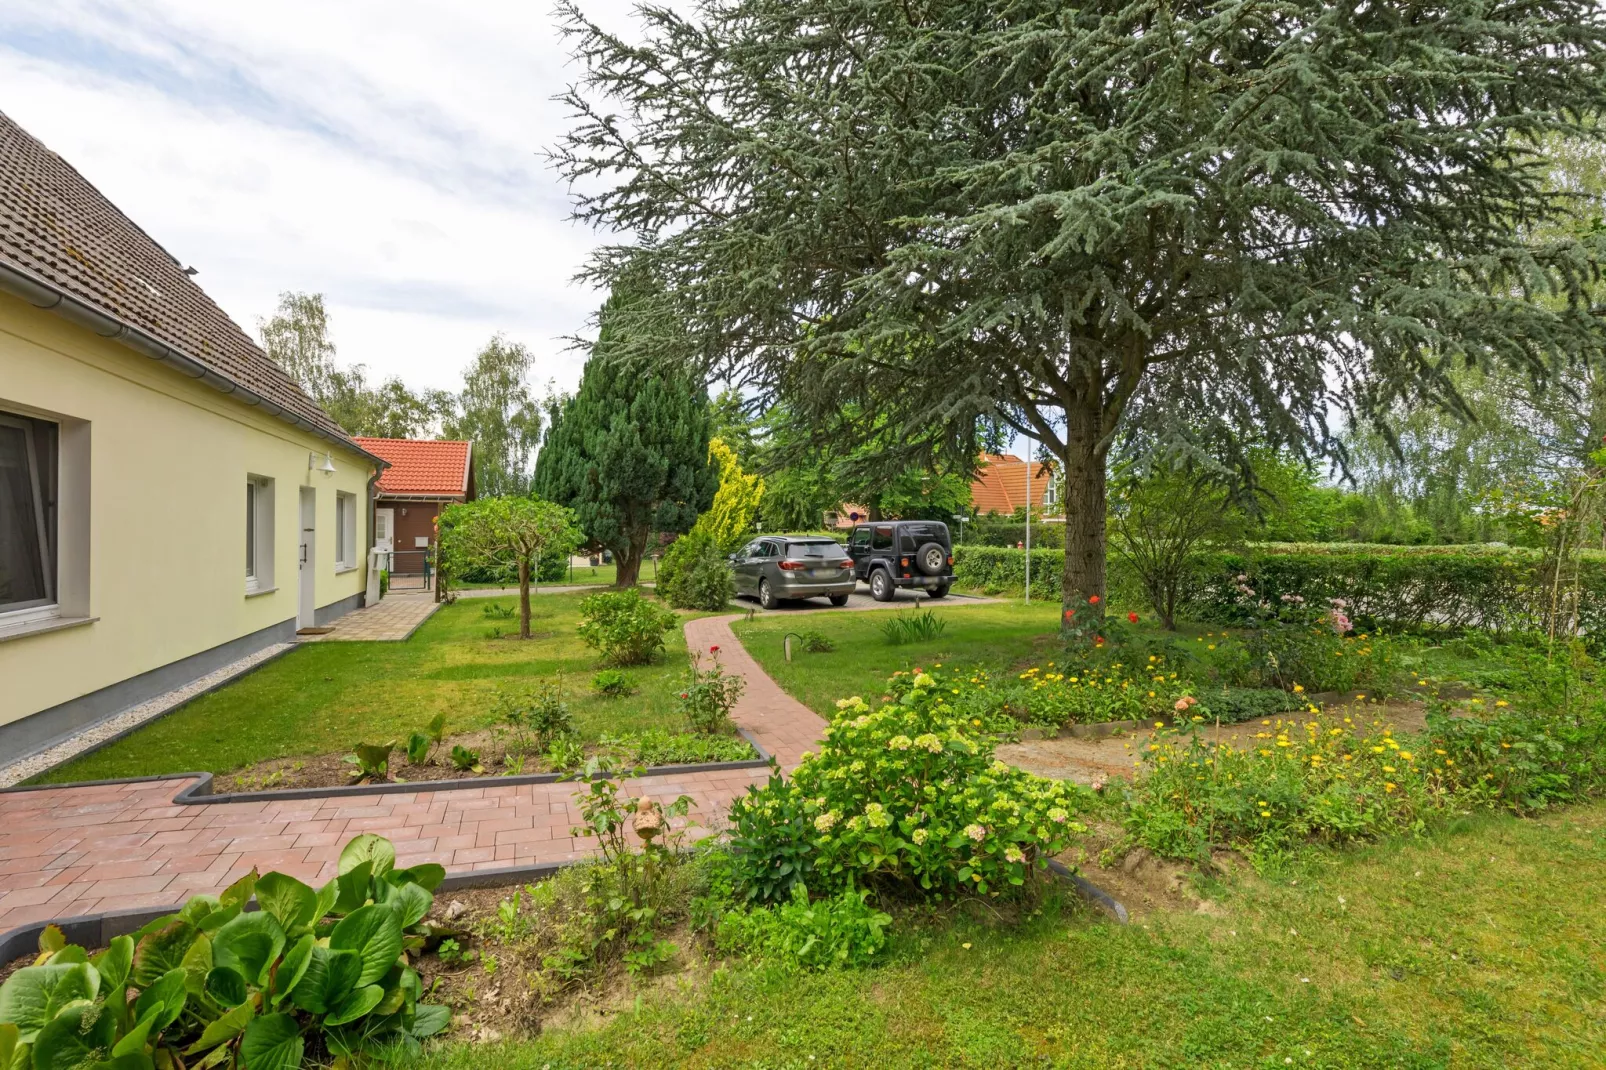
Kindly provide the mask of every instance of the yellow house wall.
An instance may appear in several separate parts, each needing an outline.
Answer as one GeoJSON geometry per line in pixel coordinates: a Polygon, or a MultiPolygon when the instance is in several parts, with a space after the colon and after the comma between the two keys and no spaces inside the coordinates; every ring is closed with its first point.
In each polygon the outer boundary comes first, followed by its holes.
{"type": "Polygon", "coordinates": [[[316,605],[326,606],[363,591],[366,583],[367,489],[371,462],[232,399],[155,361],[0,292],[0,408],[15,406],[89,422],[88,611],[96,623],[0,641],[0,726],[297,616],[299,487],[312,486],[316,495],[316,605]],[[274,591],[247,597],[245,577],[245,487],[248,473],[274,479],[274,591]],[[355,494],[358,568],[336,573],[336,492],[355,494]],[[308,472],[308,455],[332,454],[335,475],[308,472]]]}

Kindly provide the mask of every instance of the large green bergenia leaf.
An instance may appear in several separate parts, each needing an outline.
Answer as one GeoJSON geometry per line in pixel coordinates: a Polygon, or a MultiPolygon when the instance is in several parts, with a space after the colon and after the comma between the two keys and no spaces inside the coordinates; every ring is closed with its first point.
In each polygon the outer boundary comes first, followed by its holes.
{"type": "Polygon", "coordinates": [[[0,988],[0,1021],[17,1025],[21,1043],[33,1043],[43,1026],[56,1017],[63,1008],[76,1001],[94,999],[99,989],[99,974],[88,964],[58,964],[26,967],[13,974],[0,988]]]}
{"type": "Polygon", "coordinates": [[[20,1044],[20,1030],[13,1022],[0,1023],[0,1070],[4,1070],[10,1066],[14,1055],[20,1044]]]}
{"type": "Polygon", "coordinates": [[[310,964],[313,949],[315,942],[313,935],[308,932],[287,951],[273,978],[272,998],[277,1003],[293,990],[303,977],[310,964]]]}
{"type": "Polygon", "coordinates": [[[332,951],[325,947],[315,945],[302,978],[291,992],[292,1001],[296,1007],[317,1014],[324,1014],[337,1005],[356,987],[364,965],[359,954],[354,950],[332,951]]]}
{"type": "Polygon", "coordinates": [[[269,969],[284,950],[286,939],[283,929],[272,915],[265,912],[253,912],[236,917],[216,933],[212,942],[214,965],[234,968],[250,983],[259,987],[266,985],[269,969]]]}
{"type": "Polygon", "coordinates": [[[419,1004],[411,1030],[413,1036],[422,1039],[436,1034],[447,1028],[450,1023],[451,1013],[449,1008],[439,1005],[419,1004]]]}
{"type": "Polygon", "coordinates": [[[371,862],[371,875],[382,876],[393,868],[396,856],[393,844],[389,840],[374,834],[366,833],[356,837],[343,848],[338,861],[338,872],[343,875],[351,871],[364,862],[371,862]]]}
{"type": "Polygon", "coordinates": [[[182,966],[161,977],[157,982],[140,993],[135,1005],[135,1015],[142,1018],[153,1011],[159,1011],[155,1026],[157,1032],[164,1030],[177,1018],[184,1008],[187,998],[186,980],[187,972],[182,966]]]}
{"type": "MultiPolygon", "coordinates": [[[[109,998],[128,982],[132,971],[135,942],[131,936],[123,935],[110,941],[106,950],[92,960],[92,964],[100,975],[101,986],[107,993],[109,998]]],[[[0,1061],[0,1068],[5,1064],[0,1061]]]]}
{"type": "Polygon", "coordinates": [[[302,1059],[304,1044],[295,1019],[290,1014],[276,1013],[256,1018],[246,1027],[240,1046],[240,1054],[243,1070],[298,1070],[302,1059]]]}
{"type": "Polygon", "coordinates": [[[255,892],[258,903],[262,910],[274,916],[286,932],[311,924],[318,900],[317,893],[310,887],[294,878],[280,872],[268,872],[257,881],[255,892]]]}
{"type": "Polygon", "coordinates": [[[139,1018],[135,1025],[114,1045],[112,1053],[115,1057],[143,1051],[150,1033],[157,1028],[157,1019],[165,1012],[165,1007],[158,1006],[152,1009],[139,1018]]]}
{"type": "Polygon", "coordinates": [[[188,992],[193,995],[204,994],[206,978],[213,965],[210,937],[204,934],[197,936],[185,955],[181,964],[187,973],[186,987],[188,992]]]}
{"type": "Polygon", "coordinates": [[[222,907],[236,906],[243,907],[247,904],[253,895],[258,878],[258,871],[254,867],[251,871],[237,880],[222,892],[219,897],[219,901],[222,907]]]}
{"type": "Polygon", "coordinates": [[[216,966],[208,973],[205,984],[205,992],[222,1008],[234,1008],[246,1002],[249,993],[245,977],[237,970],[228,966],[216,966]]]}
{"type": "Polygon", "coordinates": [[[140,938],[135,949],[132,979],[135,986],[143,988],[155,983],[161,976],[183,965],[184,958],[197,936],[197,928],[185,921],[174,921],[169,924],[140,938]]]}
{"type": "Polygon", "coordinates": [[[330,1027],[349,1023],[365,1016],[375,1009],[384,998],[384,991],[378,984],[358,988],[333,1008],[322,1024],[330,1027]]]}
{"type": "Polygon", "coordinates": [[[369,898],[373,862],[364,860],[350,870],[341,874],[336,880],[337,896],[332,908],[335,913],[348,914],[363,906],[369,898]]]}
{"type": "Polygon", "coordinates": [[[433,903],[433,896],[421,885],[410,883],[388,884],[388,893],[384,901],[386,905],[396,908],[401,915],[403,927],[410,926],[423,919],[433,903]]]}
{"type": "Polygon", "coordinates": [[[43,1026],[33,1044],[32,1057],[34,1070],[77,1070],[107,1060],[116,1039],[116,1022],[111,1012],[101,1004],[82,1002],[66,1008],[43,1026]]]}
{"type": "Polygon", "coordinates": [[[192,1055],[215,1047],[238,1036],[255,1016],[254,1004],[247,1002],[223,1015],[206,1026],[200,1038],[186,1048],[184,1054],[192,1055]]]}
{"type": "Polygon", "coordinates": [[[330,936],[330,950],[354,950],[361,956],[363,967],[356,985],[361,986],[372,984],[382,978],[396,960],[402,950],[403,936],[401,914],[392,906],[375,904],[361,908],[349,915],[336,925],[330,936]]]}
{"type": "Polygon", "coordinates": [[[446,872],[443,866],[435,863],[423,863],[406,869],[395,871],[390,878],[396,883],[411,883],[416,884],[431,892],[435,891],[445,878],[446,872]]]}

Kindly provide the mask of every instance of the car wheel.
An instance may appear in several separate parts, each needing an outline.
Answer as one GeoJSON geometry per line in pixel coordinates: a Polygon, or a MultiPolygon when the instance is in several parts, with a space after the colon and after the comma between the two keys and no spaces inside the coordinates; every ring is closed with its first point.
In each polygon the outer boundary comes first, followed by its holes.
{"type": "Polygon", "coordinates": [[[949,593],[950,588],[946,585],[941,585],[928,590],[928,598],[938,599],[946,597],[949,593]]]}
{"type": "Polygon", "coordinates": [[[829,595],[830,604],[837,607],[845,606],[849,599],[849,595],[844,594],[838,595],[829,595]]]}
{"type": "Polygon", "coordinates": [[[778,605],[778,601],[775,597],[769,581],[766,579],[760,582],[758,594],[758,598],[762,607],[766,609],[773,609],[778,605]]]}
{"type": "Polygon", "coordinates": [[[947,551],[941,544],[934,542],[928,542],[921,545],[918,549],[915,556],[918,570],[928,576],[941,576],[947,563],[947,551]]]}
{"type": "Polygon", "coordinates": [[[870,576],[870,583],[871,595],[876,601],[887,602],[893,599],[895,591],[893,583],[888,573],[883,569],[878,569],[870,576]]]}

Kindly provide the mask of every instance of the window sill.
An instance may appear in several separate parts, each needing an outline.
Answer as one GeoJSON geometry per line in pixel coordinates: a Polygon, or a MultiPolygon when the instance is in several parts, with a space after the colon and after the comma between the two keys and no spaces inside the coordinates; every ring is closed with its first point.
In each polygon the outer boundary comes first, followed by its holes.
{"type": "Polygon", "coordinates": [[[353,564],[349,565],[337,565],[335,571],[335,575],[342,575],[350,572],[357,571],[359,566],[353,564]]]}
{"type": "Polygon", "coordinates": [[[74,617],[52,616],[6,625],[0,624],[0,642],[77,627],[94,623],[100,619],[99,617],[74,617]]]}
{"type": "Polygon", "coordinates": [[[271,594],[278,590],[278,586],[271,586],[252,589],[245,590],[245,598],[251,598],[271,594]]]}

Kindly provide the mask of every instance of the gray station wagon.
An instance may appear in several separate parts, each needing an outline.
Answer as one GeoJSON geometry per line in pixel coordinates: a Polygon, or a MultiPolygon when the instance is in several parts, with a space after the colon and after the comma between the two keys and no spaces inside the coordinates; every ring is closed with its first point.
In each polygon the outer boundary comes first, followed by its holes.
{"type": "Polygon", "coordinates": [[[803,537],[769,536],[753,540],[731,557],[737,594],[753,596],[766,608],[773,608],[781,601],[827,595],[834,606],[844,606],[856,587],[853,563],[839,543],[827,537],[803,537]]]}

